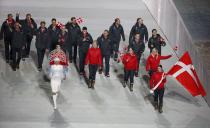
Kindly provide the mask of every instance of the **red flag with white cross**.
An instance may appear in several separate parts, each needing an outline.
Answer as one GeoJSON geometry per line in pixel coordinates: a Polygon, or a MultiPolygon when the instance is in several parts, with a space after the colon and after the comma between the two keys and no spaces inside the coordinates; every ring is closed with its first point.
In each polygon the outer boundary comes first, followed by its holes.
{"type": "Polygon", "coordinates": [[[170,75],[177,79],[183,87],[187,89],[189,93],[191,93],[192,96],[203,95],[201,96],[206,96],[206,93],[198,77],[194,67],[192,63],[192,61],[188,52],[185,52],[184,54],[174,66],[168,71],[167,75],[170,75]]]}

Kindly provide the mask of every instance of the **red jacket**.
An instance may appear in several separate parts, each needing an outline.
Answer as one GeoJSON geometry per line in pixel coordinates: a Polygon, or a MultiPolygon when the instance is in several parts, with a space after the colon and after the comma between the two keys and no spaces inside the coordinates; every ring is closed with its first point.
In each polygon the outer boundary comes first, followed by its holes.
{"type": "MultiPolygon", "coordinates": [[[[153,74],[150,80],[150,87],[151,89],[157,85],[161,79],[164,72],[157,72],[153,73],[153,74]]],[[[163,80],[160,85],[159,85],[157,89],[163,89],[166,82],[166,78],[164,79],[163,80]]]]}
{"type": "Polygon", "coordinates": [[[165,56],[158,55],[156,56],[150,55],[147,60],[146,65],[146,71],[153,70],[153,71],[157,71],[157,69],[160,63],[160,60],[167,59],[171,57],[171,55],[165,56]]]}
{"type": "Polygon", "coordinates": [[[91,47],[93,48],[89,48],[85,61],[85,65],[89,64],[93,65],[92,64],[100,65],[101,67],[102,63],[102,59],[101,52],[99,48],[95,48],[91,47]]]}
{"type": "Polygon", "coordinates": [[[122,62],[124,65],[125,70],[137,70],[138,68],[138,63],[136,55],[134,54],[130,55],[132,54],[126,53],[128,54],[123,55],[122,60],[122,62]]]}

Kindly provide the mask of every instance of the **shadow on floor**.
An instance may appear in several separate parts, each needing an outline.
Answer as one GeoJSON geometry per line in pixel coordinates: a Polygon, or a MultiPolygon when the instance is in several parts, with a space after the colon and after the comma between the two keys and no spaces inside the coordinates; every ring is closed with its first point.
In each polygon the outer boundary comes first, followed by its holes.
{"type": "Polygon", "coordinates": [[[169,92],[163,96],[171,99],[178,100],[184,102],[186,102],[190,104],[193,104],[199,107],[201,106],[197,101],[192,99],[193,98],[189,99],[191,98],[188,98],[182,94],[181,94],[176,91],[171,91],[169,92]]]}
{"type": "Polygon", "coordinates": [[[50,121],[50,126],[54,128],[71,128],[71,125],[70,127],[68,123],[59,111],[60,110],[54,110],[53,114],[51,115],[49,119],[50,121]]]}

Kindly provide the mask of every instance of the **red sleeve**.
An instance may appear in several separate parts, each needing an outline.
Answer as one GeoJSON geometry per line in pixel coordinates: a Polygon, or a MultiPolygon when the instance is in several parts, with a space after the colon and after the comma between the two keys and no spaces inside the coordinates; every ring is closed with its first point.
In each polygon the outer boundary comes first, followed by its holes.
{"type": "MultiPolygon", "coordinates": [[[[162,82],[164,85],[166,82],[166,78],[164,78],[162,82]]],[[[165,77],[166,75],[166,73],[162,73],[164,74],[165,77]]]]}
{"type": "Polygon", "coordinates": [[[171,57],[173,56],[169,55],[167,56],[160,56],[160,58],[161,60],[170,58],[171,57]]]}
{"type": "Polygon", "coordinates": [[[167,78],[163,79],[162,83],[166,83],[166,79],[167,78]]]}
{"type": "Polygon", "coordinates": [[[151,77],[149,83],[150,81],[150,89],[152,89],[154,85],[153,86],[154,82],[153,84],[154,77],[154,73],[151,77]]]}
{"type": "Polygon", "coordinates": [[[100,60],[98,61],[100,66],[102,66],[102,58],[101,51],[98,47],[99,54],[98,58],[100,60]]]}
{"type": "Polygon", "coordinates": [[[90,55],[90,49],[89,49],[85,59],[85,65],[87,65],[89,60],[89,55],[90,57],[89,53],[90,55]]]}
{"type": "Polygon", "coordinates": [[[149,71],[150,69],[150,57],[147,58],[146,67],[146,71],[149,71]]]}
{"type": "Polygon", "coordinates": [[[122,56],[122,63],[125,64],[126,62],[126,54],[122,56]]]}

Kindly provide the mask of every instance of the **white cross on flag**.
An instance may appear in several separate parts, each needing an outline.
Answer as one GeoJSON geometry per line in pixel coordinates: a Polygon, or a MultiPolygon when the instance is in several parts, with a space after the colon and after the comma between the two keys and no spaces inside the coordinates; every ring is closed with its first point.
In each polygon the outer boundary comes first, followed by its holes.
{"type": "Polygon", "coordinates": [[[177,79],[191,94],[193,96],[201,95],[204,96],[206,95],[206,93],[199,79],[192,63],[192,61],[188,53],[189,52],[185,52],[184,54],[175,65],[171,68],[167,74],[168,75],[170,75],[177,79]]]}
{"type": "Polygon", "coordinates": [[[61,29],[65,28],[65,25],[60,22],[58,22],[57,24],[57,28],[58,27],[61,29]]]}
{"type": "Polygon", "coordinates": [[[84,19],[80,17],[78,18],[76,18],[76,20],[77,24],[81,24],[84,23],[84,19]]]}

